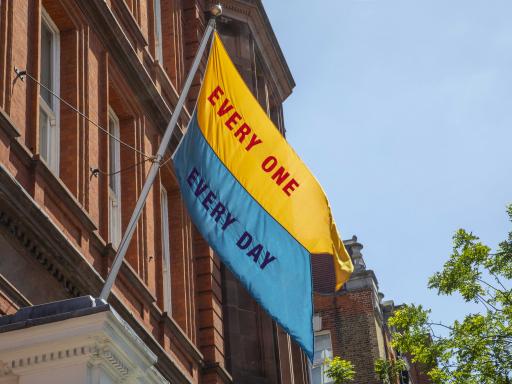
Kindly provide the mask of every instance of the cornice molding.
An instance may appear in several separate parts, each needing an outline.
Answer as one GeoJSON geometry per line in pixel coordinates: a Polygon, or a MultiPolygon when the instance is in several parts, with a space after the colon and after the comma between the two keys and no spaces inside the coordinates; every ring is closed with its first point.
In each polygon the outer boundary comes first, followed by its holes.
{"type": "Polygon", "coordinates": [[[87,357],[93,355],[96,349],[89,345],[77,345],[67,348],[59,348],[57,347],[45,349],[44,351],[34,351],[30,350],[23,354],[16,356],[16,358],[3,363],[9,368],[9,373],[14,373],[18,375],[22,372],[32,371],[40,368],[44,365],[47,368],[64,360],[75,359],[83,356],[87,357]]]}
{"type": "MultiPolygon", "coordinates": [[[[121,273],[120,277],[126,280],[129,284],[131,289],[132,289],[142,296],[146,303],[151,304],[157,301],[155,296],[149,290],[146,284],[125,258],[121,266],[121,273]]],[[[104,255],[110,260],[114,260],[117,250],[113,248],[112,244],[108,243],[105,248],[104,255]]]]}
{"type": "Polygon", "coordinates": [[[143,34],[139,26],[127,4],[125,0],[115,0],[111,2],[114,9],[118,15],[122,24],[132,36],[136,40],[140,47],[145,47],[149,44],[146,38],[143,34]]]}
{"type": "MultiPolygon", "coordinates": [[[[0,163],[0,229],[23,248],[49,272],[72,298],[85,293],[97,294],[103,280],[97,271],[93,269],[80,252],[67,238],[16,180],[9,173],[0,163]],[[52,247],[50,252],[46,247],[52,247]]],[[[159,343],[148,332],[125,306],[114,292],[109,299],[115,306],[138,332],[152,349],[157,351],[162,363],[158,365],[169,370],[169,374],[176,378],[177,382],[189,382],[185,379],[187,375],[179,369],[159,343]]],[[[199,365],[203,365],[203,356],[178,325],[172,322],[167,324],[179,342],[179,347],[188,352],[199,365]]],[[[142,294],[148,290],[140,279],[133,276],[133,272],[127,264],[121,269],[128,278],[132,275],[131,281],[137,283],[142,294]]],[[[149,308],[158,319],[166,318],[168,314],[162,314],[153,304],[149,308]]],[[[149,301],[154,303],[154,296],[147,292],[149,301]]]]}
{"type": "Polygon", "coordinates": [[[74,217],[78,218],[81,224],[89,231],[94,231],[98,229],[93,220],[60,178],[55,176],[46,163],[41,159],[39,155],[33,155],[32,160],[35,171],[40,174],[59,200],[66,205],[66,207],[70,210],[74,217]]]}
{"type": "Polygon", "coordinates": [[[0,334],[0,377],[20,377],[28,373],[33,373],[39,370],[59,369],[67,365],[83,363],[92,368],[99,368],[105,371],[117,382],[137,382],[150,384],[163,383],[168,383],[155,368],[157,358],[126,323],[114,311],[110,310],[79,317],[67,319],[56,323],[50,323],[0,334]]]}
{"type": "MultiPolygon", "coordinates": [[[[168,377],[172,378],[175,383],[191,383],[192,381],[188,378],[190,375],[180,368],[172,359],[169,355],[157,341],[152,334],[148,333],[140,322],[136,321],[134,316],[122,303],[114,292],[110,297],[109,301],[112,305],[119,313],[123,319],[131,319],[134,321],[127,321],[130,325],[145,344],[151,347],[151,349],[156,355],[158,359],[157,367],[168,377]],[[168,363],[172,360],[172,364],[168,363]]],[[[177,346],[192,354],[190,356],[201,366],[204,364],[202,355],[195,347],[192,343],[183,333],[179,327],[170,330],[178,333],[177,340],[181,343],[177,346]],[[188,340],[187,342],[183,343],[184,340],[188,340]]]]}
{"type": "Polygon", "coordinates": [[[0,273],[0,290],[6,294],[8,300],[15,308],[19,308],[25,306],[30,306],[32,303],[20,292],[0,273]]]}
{"type": "MultiPolygon", "coordinates": [[[[295,86],[295,82],[271,25],[261,1],[233,0],[222,0],[223,12],[223,16],[247,23],[259,49],[267,69],[268,74],[271,76],[276,87],[282,102],[291,94],[295,86]]],[[[208,0],[206,5],[209,7],[212,3],[217,3],[217,1],[208,0]]]]}
{"type": "Polygon", "coordinates": [[[217,362],[213,363],[210,363],[205,365],[203,369],[203,373],[215,372],[224,383],[228,384],[233,383],[233,379],[226,369],[217,362]]]}
{"type": "MultiPolygon", "coordinates": [[[[184,349],[193,359],[201,365],[204,364],[204,358],[202,354],[199,350],[188,337],[175,320],[166,312],[161,313],[163,320],[164,324],[169,327],[174,337],[176,337],[180,344],[184,349]]],[[[157,307],[156,310],[160,311],[157,307]]],[[[156,305],[153,306],[156,307],[156,305]]]]}
{"type": "Polygon", "coordinates": [[[19,245],[26,250],[28,254],[41,264],[41,265],[51,276],[55,278],[62,287],[71,297],[76,296],[80,296],[80,291],[72,282],[73,278],[68,274],[63,272],[59,266],[60,264],[51,253],[46,251],[39,245],[40,243],[34,236],[25,229],[24,225],[11,214],[5,210],[0,205],[0,229],[4,234],[9,236],[11,239],[16,240],[19,245]]]}

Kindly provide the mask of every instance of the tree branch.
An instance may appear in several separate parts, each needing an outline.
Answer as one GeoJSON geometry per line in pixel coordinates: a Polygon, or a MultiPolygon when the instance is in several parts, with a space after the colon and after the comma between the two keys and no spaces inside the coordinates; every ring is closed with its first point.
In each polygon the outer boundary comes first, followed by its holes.
{"type": "Polygon", "coordinates": [[[452,331],[454,330],[454,328],[441,323],[431,322],[427,322],[429,323],[425,323],[430,326],[433,325],[439,326],[443,327],[452,331]]]}
{"type": "Polygon", "coordinates": [[[497,292],[499,292],[503,294],[505,294],[506,293],[497,288],[485,281],[480,278],[477,277],[476,280],[484,284],[497,292]]]}
{"type": "Polygon", "coordinates": [[[484,305],[488,312],[492,312],[491,308],[489,308],[493,306],[489,304],[481,295],[477,294],[477,300],[484,305]]]}

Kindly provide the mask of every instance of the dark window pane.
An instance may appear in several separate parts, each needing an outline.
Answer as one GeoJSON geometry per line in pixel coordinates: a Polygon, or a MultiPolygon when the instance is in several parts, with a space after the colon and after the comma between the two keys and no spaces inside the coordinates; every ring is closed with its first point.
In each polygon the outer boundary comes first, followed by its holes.
{"type": "MultiPolygon", "coordinates": [[[[40,68],[41,74],[41,83],[48,88],[54,91],[53,78],[52,74],[54,65],[52,56],[53,44],[53,34],[45,22],[43,20],[41,31],[41,64],[40,68]]],[[[40,90],[42,98],[45,100],[49,107],[53,110],[52,98],[50,92],[41,86],[40,90]]]]}
{"type": "Polygon", "coordinates": [[[40,156],[46,161],[48,161],[48,145],[49,125],[48,127],[49,118],[47,114],[45,113],[43,109],[40,109],[39,118],[40,133],[39,134],[40,156]]]}
{"type": "MultiPolygon", "coordinates": [[[[117,164],[116,158],[117,154],[116,147],[116,143],[115,139],[111,136],[109,136],[109,154],[110,152],[109,171],[110,174],[109,179],[109,186],[113,192],[117,192],[116,179],[116,175],[111,174],[117,170],[114,169],[117,164]]],[[[116,123],[113,118],[109,118],[109,131],[111,135],[117,136],[116,123]]]]}

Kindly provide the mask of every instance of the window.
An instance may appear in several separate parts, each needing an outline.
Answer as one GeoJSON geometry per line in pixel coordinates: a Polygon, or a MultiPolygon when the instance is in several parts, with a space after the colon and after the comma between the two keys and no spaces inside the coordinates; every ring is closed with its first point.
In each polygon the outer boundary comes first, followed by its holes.
{"type": "Polygon", "coordinates": [[[108,127],[109,133],[108,142],[109,140],[109,165],[108,170],[109,176],[108,183],[109,189],[108,193],[109,199],[109,228],[110,242],[117,247],[121,240],[121,180],[119,171],[120,169],[120,144],[119,140],[120,136],[119,124],[119,120],[114,111],[109,107],[108,127]]]}
{"type": "Polygon", "coordinates": [[[334,381],[328,377],[325,372],[325,367],[322,363],[328,358],[332,358],[332,346],[330,332],[328,331],[324,331],[315,334],[314,341],[314,358],[313,362],[312,371],[313,384],[322,384],[333,383],[334,381]]]}
{"type": "Polygon", "coordinates": [[[163,59],[162,36],[162,32],[161,9],[161,0],[154,0],[154,10],[155,32],[155,55],[157,60],[161,63],[163,63],[163,59]]]}
{"type": "Polygon", "coordinates": [[[59,154],[60,150],[59,119],[59,99],[51,93],[59,95],[59,88],[60,42],[58,29],[46,11],[42,9],[41,31],[40,54],[40,81],[46,88],[40,86],[39,101],[39,143],[40,155],[46,162],[51,170],[58,175],[59,171],[59,154]]]}
{"type": "Polygon", "coordinates": [[[171,292],[170,269],[170,250],[169,227],[168,195],[166,190],[161,184],[161,196],[160,200],[161,210],[161,215],[162,249],[163,289],[163,306],[165,312],[171,313],[171,292]]]}

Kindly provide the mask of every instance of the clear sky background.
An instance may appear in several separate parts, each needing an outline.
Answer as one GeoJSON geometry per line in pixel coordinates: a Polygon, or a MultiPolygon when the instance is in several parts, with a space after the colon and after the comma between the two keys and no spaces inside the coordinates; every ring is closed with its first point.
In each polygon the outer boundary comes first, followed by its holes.
{"type": "Polygon", "coordinates": [[[468,310],[475,311],[479,306],[467,307],[460,298],[440,297],[426,288],[428,277],[441,268],[451,253],[451,238],[455,230],[461,227],[474,232],[487,244],[494,247],[505,238],[512,226],[507,220],[505,207],[512,199],[512,0],[336,0],[313,1],[297,0],[262,0],[297,84],[293,93],[285,103],[285,118],[288,140],[317,177],[329,197],[338,226],[345,240],[355,234],[364,246],[363,252],[368,268],[375,271],[382,292],[396,303],[408,302],[421,303],[433,309],[433,319],[448,321],[461,317],[468,310]]]}

